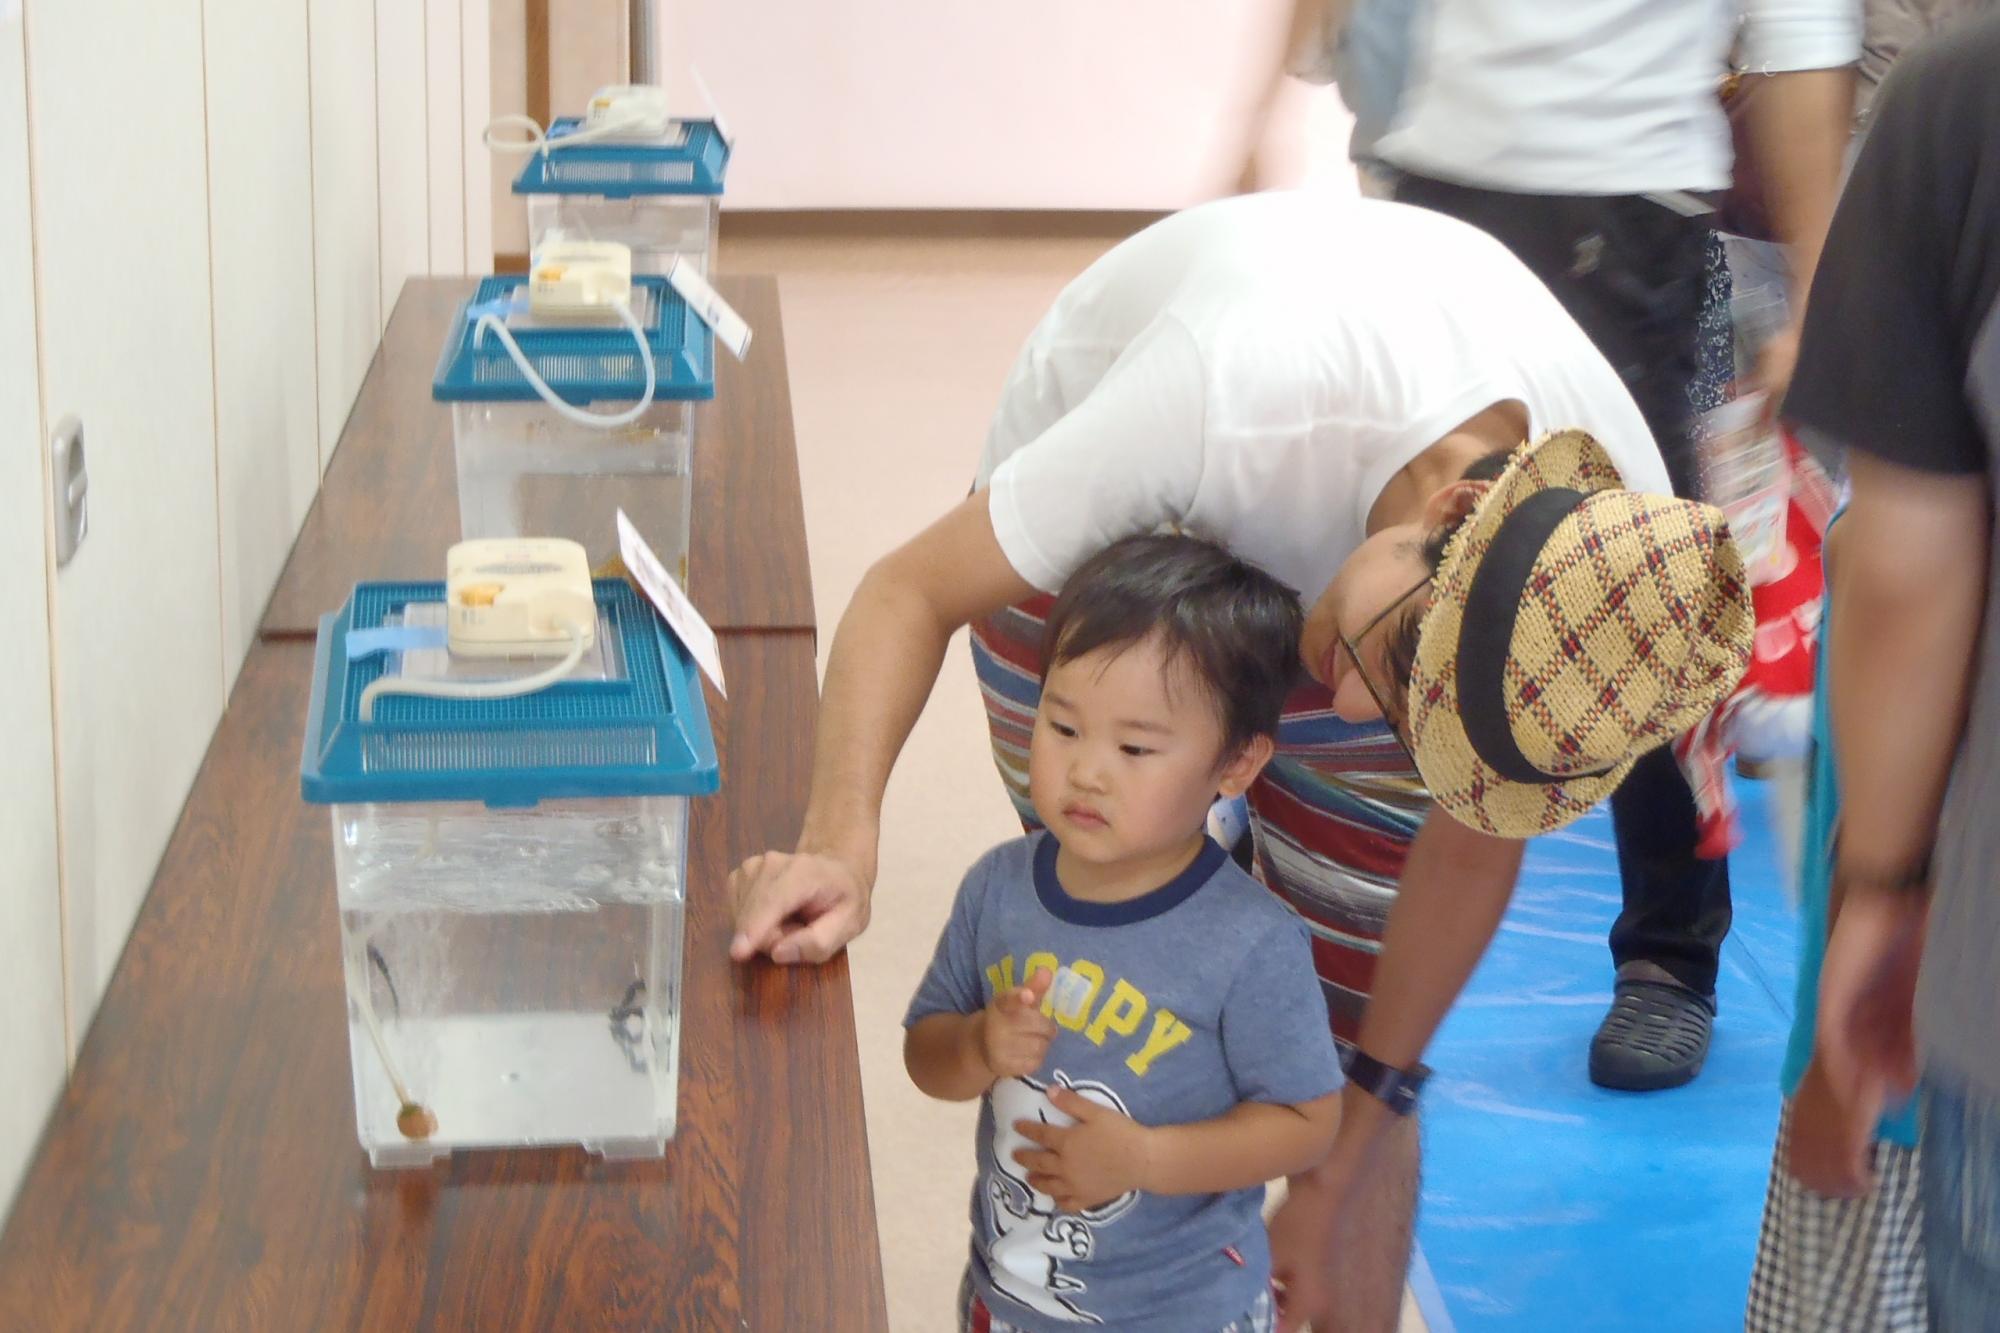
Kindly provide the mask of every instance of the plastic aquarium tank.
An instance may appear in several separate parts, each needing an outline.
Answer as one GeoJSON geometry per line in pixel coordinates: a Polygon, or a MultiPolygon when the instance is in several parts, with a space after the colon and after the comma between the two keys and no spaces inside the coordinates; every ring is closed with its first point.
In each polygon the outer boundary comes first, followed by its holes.
{"type": "Polygon", "coordinates": [[[305,799],[330,805],[358,1139],[376,1167],[422,1166],[453,1151],[576,1144],[609,1158],[659,1157],[675,1131],[681,1021],[680,995],[689,801],[718,787],[717,759],[694,666],[627,583],[598,581],[598,643],[566,680],[537,694],[487,702],[382,695],[370,723],[360,720],[360,692],[383,673],[479,678],[533,673],[547,661],[462,661],[436,645],[442,584],[364,584],[320,629],[302,772],[305,799]]]}
{"type": "Polygon", "coordinates": [[[538,375],[569,405],[602,414],[633,406],[644,395],[644,369],[632,332],[623,324],[539,320],[528,312],[526,276],[487,277],[453,322],[433,381],[433,398],[451,404],[462,538],[565,537],[581,542],[594,569],[617,551],[615,512],[624,508],[668,567],[685,585],[692,516],[693,403],[715,396],[713,335],[661,278],[634,278],[632,307],[654,355],[655,399],[632,423],[609,428],[570,420],[546,402],[494,336],[478,337],[477,321],[483,311],[502,318],[538,375]]]}
{"type": "MultiPolygon", "coordinates": [[[[530,252],[554,231],[573,238],[621,242],[631,248],[635,274],[665,274],[677,254],[706,276],[717,248],[719,210],[731,150],[712,120],[683,120],[674,136],[651,142],[593,142],[533,155],[517,176],[511,189],[526,199],[530,252]]],[[[581,123],[577,118],[565,118],[550,128],[550,143],[557,143],[581,123]]]]}

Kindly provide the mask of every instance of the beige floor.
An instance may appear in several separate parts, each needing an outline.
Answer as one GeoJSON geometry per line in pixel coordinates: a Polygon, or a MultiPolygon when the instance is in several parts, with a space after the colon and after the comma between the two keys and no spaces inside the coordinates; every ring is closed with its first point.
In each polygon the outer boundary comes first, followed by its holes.
{"type": "MultiPolygon", "coordinates": [[[[724,238],[721,267],[730,273],[771,272],[779,275],[823,658],[849,595],[870,563],[964,495],[999,387],[1024,337],[1065,282],[1118,239],[1118,222],[1025,232],[1017,222],[985,235],[961,226],[955,236],[861,224],[801,234],[724,238]]],[[[891,1326],[898,1333],[927,1333],[952,1326],[952,1301],[964,1259],[975,1106],[931,1102],[909,1084],[900,1060],[900,1016],[927,960],[960,875],[981,850],[1019,831],[987,758],[983,717],[962,635],[948,657],[941,681],[902,758],[888,793],[873,925],[852,949],[855,1005],[891,1326]]],[[[1405,1329],[1422,1329],[1412,1309],[1405,1309],[1405,1329]]]]}

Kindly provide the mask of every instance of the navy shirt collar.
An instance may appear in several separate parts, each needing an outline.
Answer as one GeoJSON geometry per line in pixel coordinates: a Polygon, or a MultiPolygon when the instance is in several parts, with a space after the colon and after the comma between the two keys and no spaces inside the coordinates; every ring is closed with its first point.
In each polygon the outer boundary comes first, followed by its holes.
{"type": "Polygon", "coordinates": [[[1185,869],[1161,887],[1121,902],[1098,902],[1076,899],[1061,884],[1057,874],[1058,840],[1046,831],[1035,849],[1033,866],[1035,890],[1043,907],[1057,919],[1076,926],[1098,927],[1134,924],[1162,915],[1187,900],[1220,869],[1229,856],[1213,839],[1205,837],[1196,856],[1185,869]]]}

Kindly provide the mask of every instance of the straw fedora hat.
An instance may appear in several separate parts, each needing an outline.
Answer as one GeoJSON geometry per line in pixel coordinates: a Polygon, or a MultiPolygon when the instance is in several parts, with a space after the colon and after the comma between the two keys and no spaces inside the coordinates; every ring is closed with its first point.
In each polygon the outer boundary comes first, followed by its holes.
{"type": "Polygon", "coordinates": [[[1418,768],[1433,798],[1460,822],[1492,834],[1520,839],[1561,828],[1612,793],[1640,758],[1689,729],[1728,696],[1749,663],[1755,621],[1743,559],[1720,510],[1702,503],[1627,491],[1607,453],[1588,434],[1571,429],[1520,448],[1450,542],[1423,622],[1410,687],[1410,737],[1418,768]]]}

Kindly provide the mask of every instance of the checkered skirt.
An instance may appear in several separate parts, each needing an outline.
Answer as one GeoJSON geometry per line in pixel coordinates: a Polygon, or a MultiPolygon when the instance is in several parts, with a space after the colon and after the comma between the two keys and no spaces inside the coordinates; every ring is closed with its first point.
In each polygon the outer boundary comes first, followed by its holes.
{"type": "Polygon", "coordinates": [[[1928,1326],[1919,1178],[1919,1150],[1881,1142],[1873,1149],[1877,1188],[1864,1199],[1832,1199],[1807,1190],[1786,1169],[1793,1109],[1787,1101],[1781,1120],[1745,1317],[1745,1333],[1924,1333],[1928,1326]]]}

